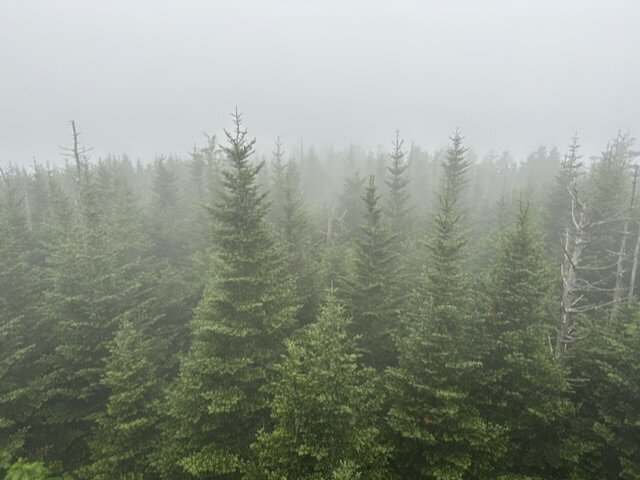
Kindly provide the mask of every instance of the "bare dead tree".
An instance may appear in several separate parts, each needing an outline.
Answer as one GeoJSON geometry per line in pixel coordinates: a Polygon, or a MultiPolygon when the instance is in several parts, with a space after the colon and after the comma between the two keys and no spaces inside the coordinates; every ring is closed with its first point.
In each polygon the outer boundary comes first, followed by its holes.
{"type": "Polygon", "coordinates": [[[327,228],[326,235],[326,241],[328,246],[333,245],[334,241],[334,233],[333,228],[335,221],[342,222],[347,213],[346,208],[340,217],[335,218],[334,214],[334,210],[333,201],[331,201],[329,207],[327,228]]]}
{"type": "Polygon", "coordinates": [[[617,217],[595,222],[589,220],[586,202],[581,199],[575,182],[567,188],[571,197],[571,223],[565,230],[563,250],[564,250],[564,259],[561,268],[562,288],[560,321],[557,329],[554,352],[557,359],[561,359],[566,352],[569,346],[580,338],[577,334],[577,315],[612,305],[613,301],[597,303],[589,302],[588,294],[594,292],[611,292],[612,289],[600,286],[598,281],[590,282],[583,277],[584,273],[610,269],[616,265],[596,266],[583,264],[583,253],[589,242],[590,232],[595,228],[616,221],[617,217]]]}
{"type": "Polygon", "coordinates": [[[571,228],[567,227],[565,232],[564,249],[564,259],[561,269],[563,287],[561,301],[561,320],[557,330],[555,348],[556,358],[561,358],[570,343],[575,342],[575,310],[583,297],[578,291],[577,280],[577,267],[581,262],[584,249],[587,244],[587,235],[585,229],[587,224],[586,211],[586,206],[578,197],[575,185],[568,188],[570,194],[572,198],[571,216],[574,232],[571,236],[571,228]]]}
{"type": "Polygon", "coordinates": [[[77,175],[78,175],[77,181],[83,181],[88,182],[89,174],[89,153],[92,149],[81,145],[80,138],[81,133],[77,130],[75,121],[71,119],[72,135],[72,147],[59,147],[62,151],[62,155],[66,157],[71,158],[75,161],[77,175]]]}

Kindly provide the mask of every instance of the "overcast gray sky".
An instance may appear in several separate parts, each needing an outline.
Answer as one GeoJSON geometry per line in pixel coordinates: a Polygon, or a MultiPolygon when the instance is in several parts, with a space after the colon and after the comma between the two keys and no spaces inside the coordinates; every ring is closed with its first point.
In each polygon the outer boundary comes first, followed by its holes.
{"type": "Polygon", "coordinates": [[[306,144],[343,146],[352,141],[372,150],[380,143],[387,145],[395,130],[426,148],[442,146],[455,126],[462,127],[469,145],[481,154],[491,148],[511,151],[520,157],[541,144],[564,147],[577,130],[588,154],[597,153],[620,128],[640,136],[640,1],[309,1],[62,1],[0,0],[0,164],[58,159],[58,145],[68,143],[70,118],[76,120],[95,156],[124,152],[147,161],[161,153],[183,153],[202,140],[202,130],[218,133],[230,124],[228,114],[237,104],[260,148],[268,149],[279,134],[290,148],[303,138],[306,144]]]}

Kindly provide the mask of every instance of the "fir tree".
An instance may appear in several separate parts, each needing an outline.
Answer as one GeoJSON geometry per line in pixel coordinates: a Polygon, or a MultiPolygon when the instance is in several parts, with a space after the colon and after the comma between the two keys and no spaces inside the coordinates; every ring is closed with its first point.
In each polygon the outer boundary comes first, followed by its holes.
{"type": "Polygon", "coordinates": [[[167,438],[173,440],[165,457],[173,458],[181,469],[197,478],[236,478],[256,432],[268,423],[268,404],[263,388],[272,366],[283,350],[283,340],[295,326],[294,318],[297,308],[292,299],[292,283],[285,271],[267,227],[265,219],[267,208],[264,195],[259,192],[257,176],[263,165],[251,163],[254,141],[247,138],[246,130],[242,129],[240,114],[234,114],[235,130],[226,134],[229,144],[224,150],[230,166],[223,173],[225,191],[221,192],[221,201],[212,210],[215,222],[215,247],[213,262],[213,275],[193,318],[191,346],[181,363],[179,378],[169,398],[169,413],[176,428],[167,432],[167,438]]]}
{"type": "Polygon", "coordinates": [[[160,391],[160,386],[155,369],[150,359],[152,348],[152,342],[143,336],[139,326],[134,325],[134,321],[144,324],[137,316],[123,319],[110,348],[110,355],[107,359],[102,384],[110,391],[105,410],[101,411],[97,417],[97,425],[91,442],[92,462],[83,472],[84,476],[91,479],[115,479],[140,480],[158,478],[149,465],[149,453],[153,447],[157,426],[155,410],[160,391]]]}
{"type": "Polygon", "coordinates": [[[549,250],[561,258],[563,253],[562,249],[566,230],[571,225],[571,205],[572,201],[569,188],[576,183],[582,171],[581,155],[579,153],[578,137],[576,135],[569,146],[569,150],[560,164],[560,168],[551,187],[546,201],[544,213],[544,222],[546,230],[546,236],[549,250]]]}
{"type": "Polygon", "coordinates": [[[39,382],[42,406],[33,419],[33,449],[46,452],[45,458],[52,464],[57,461],[69,472],[86,464],[89,458],[88,442],[96,414],[105,407],[108,391],[100,380],[104,371],[104,361],[120,315],[135,309],[152,298],[151,283],[152,274],[146,251],[149,243],[141,230],[142,222],[133,195],[120,174],[103,174],[103,188],[101,192],[95,182],[88,159],[81,154],[77,145],[72,149],[76,164],[74,189],[77,196],[74,222],[47,258],[47,278],[48,288],[45,293],[43,314],[51,326],[48,341],[53,347],[42,360],[48,369],[39,382]]]}
{"type": "Polygon", "coordinates": [[[269,217],[272,223],[279,227],[283,227],[285,220],[285,213],[286,193],[288,164],[284,160],[284,153],[280,137],[278,137],[275,144],[275,150],[273,153],[273,160],[271,166],[271,208],[269,213],[269,217]]]}
{"type": "Polygon", "coordinates": [[[340,220],[338,237],[343,241],[350,241],[360,235],[360,226],[363,221],[365,213],[364,205],[361,200],[364,193],[366,178],[361,176],[357,169],[353,174],[344,178],[343,192],[340,198],[338,209],[340,220]]]}
{"type": "Polygon", "coordinates": [[[571,441],[570,425],[572,410],[563,370],[555,360],[549,345],[548,296],[553,284],[543,262],[542,241],[532,227],[528,206],[521,205],[515,228],[503,236],[491,278],[490,307],[484,323],[487,337],[483,355],[484,371],[488,381],[486,396],[487,404],[483,413],[488,420],[503,427],[507,444],[507,453],[499,463],[495,475],[502,475],[506,478],[565,478],[571,471],[571,457],[575,454],[567,448],[571,441]]]}
{"type": "Polygon", "coordinates": [[[38,314],[38,298],[44,285],[38,280],[41,271],[34,262],[35,243],[28,229],[22,202],[14,178],[10,178],[9,174],[0,169],[0,264],[0,458],[23,454],[24,437],[28,432],[31,417],[39,406],[40,401],[34,386],[43,372],[39,360],[46,339],[45,328],[38,314]]]}
{"type": "Polygon", "coordinates": [[[619,134],[615,140],[610,143],[600,157],[594,162],[587,181],[586,200],[590,221],[594,224],[590,231],[589,240],[584,252],[584,263],[595,268],[585,272],[585,279],[591,287],[585,296],[594,304],[603,304],[611,301],[614,293],[619,249],[624,230],[624,220],[629,207],[629,193],[632,185],[630,163],[635,153],[631,149],[634,140],[629,135],[619,134]]]}
{"type": "Polygon", "coordinates": [[[304,198],[300,189],[300,179],[296,163],[290,161],[284,174],[282,220],[280,229],[287,254],[286,259],[289,273],[296,282],[296,295],[301,305],[298,316],[303,324],[311,323],[315,316],[317,307],[320,301],[320,287],[316,273],[319,260],[313,256],[314,248],[310,223],[304,198]]]}
{"type": "MultiPolygon", "coordinates": [[[[205,135],[207,140],[206,146],[202,148],[195,147],[190,154],[192,158],[188,165],[189,182],[183,192],[185,204],[190,206],[186,216],[191,228],[185,232],[188,236],[189,253],[196,254],[198,260],[202,257],[206,257],[205,253],[211,244],[211,219],[207,208],[218,202],[218,193],[222,190],[221,179],[221,165],[220,152],[215,135],[205,135]]],[[[206,261],[201,263],[206,265],[206,261]]]]}
{"type": "Polygon", "coordinates": [[[468,240],[462,229],[462,220],[465,212],[462,202],[462,196],[463,190],[467,183],[467,175],[470,164],[465,155],[468,149],[462,146],[463,137],[458,129],[451,138],[451,144],[447,151],[447,157],[442,166],[443,174],[442,184],[438,197],[438,207],[433,220],[433,231],[432,236],[428,243],[428,247],[431,253],[428,274],[430,296],[435,309],[442,308],[443,312],[461,307],[464,297],[464,285],[462,269],[463,250],[468,240]]]}
{"type": "Polygon", "coordinates": [[[392,144],[393,150],[390,155],[391,163],[387,168],[389,177],[385,182],[388,188],[388,195],[387,210],[392,230],[403,241],[411,230],[411,220],[409,217],[410,208],[408,204],[410,197],[408,171],[409,165],[405,160],[405,153],[403,149],[404,140],[400,139],[399,132],[396,132],[396,137],[392,144]]]}
{"type": "Polygon", "coordinates": [[[373,175],[369,180],[363,200],[366,207],[365,220],[361,227],[361,236],[355,239],[355,263],[352,277],[345,280],[345,301],[353,320],[350,328],[358,338],[358,343],[363,353],[363,363],[380,370],[396,363],[396,355],[392,337],[397,327],[398,307],[401,302],[401,293],[398,287],[398,255],[394,248],[395,236],[390,233],[384,221],[373,175]]]}
{"type": "Polygon", "coordinates": [[[470,299],[461,265],[466,238],[461,229],[462,209],[461,198],[468,166],[460,132],[456,131],[452,137],[446,160],[443,165],[444,176],[439,197],[439,207],[434,219],[434,232],[430,244],[431,255],[425,292],[413,294],[405,320],[405,332],[398,338],[399,366],[390,370],[389,383],[392,407],[389,413],[389,426],[397,436],[396,444],[395,469],[406,478],[460,479],[469,478],[487,478],[497,458],[503,453],[504,447],[499,441],[501,429],[482,418],[474,395],[479,391],[482,372],[477,338],[479,331],[476,319],[471,315],[470,299]]]}
{"type": "Polygon", "coordinates": [[[270,219],[283,243],[283,248],[286,252],[287,270],[296,282],[296,295],[301,305],[298,316],[302,324],[311,323],[315,318],[316,309],[320,299],[320,288],[316,273],[316,264],[320,261],[312,255],[314,250],[312,243],[311,226],[306,204],[301,189],[301,182],[298,166],[292,158],[286,164],[283,160],[284,153],[282,148],[282,144],[278,138],[272,166],[272,179],[270,219]]]}
{"type": "Polygon", "coordinates": [[[256,457],[246,478],[265,479],[306,479],[357,478],[378,479],[389,478],[385,468],[388,449],[380,443],[380,436],[375,424],[375,413],[379,406],[379,398],[373,381],[374,373],[371,369],[359,367],[352,336],[347,333],[348,325],[343,309],[331,293],[319,314],[317,322],[307,327],[298,339],[287,342],[287,354],[277,367],[277,376],[268,389],[273,393],[272,410],[273,429],[262,431],[252,448],[256,457]]]}
{"type": "Polygon", "coordinates": [[[581,382],[574,388],[576,404],[580,406],[578,411],[581,441],[587,450],[578,465],[575,478],[621,479],[630,480],[640,478],[640,395],[640,312],[636,304],[621,311],[617,321],[610,325],[593,325],[580,343],[576,344],[571,355],[572,374],[581,382]]]}
{"type": "Polygon", "coordinates": [[[154,253],[158,258],[166,260],[172,263],[180,263],[184,255],[183,248],[180,243],[180,230],[182,225],[178,194],[177,179],[175,174],[166,164],[166,159],[162,157],[155,162],[155,172],[151,189],[153,194],[151,207],[152,239],[155,244],[154,253]]]}

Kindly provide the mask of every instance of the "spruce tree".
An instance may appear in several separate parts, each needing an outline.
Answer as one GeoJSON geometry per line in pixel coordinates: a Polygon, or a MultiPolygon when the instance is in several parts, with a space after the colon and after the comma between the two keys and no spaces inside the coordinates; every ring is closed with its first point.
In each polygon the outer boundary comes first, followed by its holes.
{"type": "Polygon", "coordinates": [[[491,277],[489,310],[484,323],[486,338],[483,355],[484,373],[488,381],[484,395],[487,401],[482,413],[490,421],[504,428],[507,453],[498,464],[495,474],[510,478],[565,478],[571,472],[571,458],[575,452],[570,451],[572,410],[564,371],[554,358],[549,346],[548,298],[553,285],[543,261],[542,240],[532,226],[528,205],[521,205],[514,229],[506,233],[502,239],[491,277]]]}
{"type": "Polygon", "coordinates": [[[569,188],[576,183],[582,172],[582,165],[577,134],[573,139],[566,154],[560,164],[559,170],[555,176],[555,180],[549,191],[545,204],[545,208],[543,217],[546,231],[546,237],[549,251],[562,259],[565,234],[571,223],[571,206],[572,200],[569,188]]]}
{"type": "Polygon", "coordinates": [[[573,348],[569,361],[572,367],[572,375],[581,382],[574,388],[576,404],[580,406],[578,412],[581,443],[587,448],[576,469],[575,478],[621,479],[630,480],[640,478],[640,375],[640,311],[636,303],[629,308],[623,308],[615,323],[608,325],[592,325],[586,332],[583,328],[584,339],[573,348]]]}
{"type": "Polygon", "coordinates": [[[460,479],[469,478],[488,478],[495,462],[505,448],[500,442],[500,428],[482,419],[475,396],[481,386],[482,365],[477,340],[479,331],[478,320],[471,314],[470,297],[461,264],[466,237],[461,227],[463,211],[461,199],[469,163],[465,158],[466,149],[462,145],[462,135],[457,130],[452,137],[446,160],[443,165],[444,176],[438,200],[439,204],[433,223],[433,235],[429,243],[431,252],[424,291],[414,293],[404,318],[404,333],[398,338],[399,366],[390,370],[389,383],[392,407],[388,419],[390,428],[396,435],[395,470],[406,478],[460,479]]]}
{"type": "Polygon", "coordinates": [[[173,264],[179,264],[184,261],[184,248],[181,244],[181,232],[183,224],[182,217],[179,207],[179,202],[177,180],[175,173],[166,164],[166,159],[162,157],[155,161],[155,172],[152,185],[151,221],[152,233],[151,237],[154,243],[153,253],[160,259],[165,260],[173,264]]]}
{"type": "Polygon", "coordinates": [[[398,255],[394,248],[395,236],[391,234],[384,220],[382,209],[379,205],[380,197],[377,193],[374,177],[370,176],[363,200],[366,207],[365,220],[361,227],[361,235],[355,241],[355,265],[351,278],[345,279],[345,303],[352,318],[350,329],[358,339],[358,344],[362,352],[364,364],[381,370],[396,363],[396,355],[392,337],[397,328],[398,308],[402,300],[398,282],[398,255]]]}
{"type": "Polygon", "coordinates": [[[286,164],[283,159],[284,153],[280,139],[278,138],[272,166],[272,177],[270,197],[272,199],[269,217],[283,244],[283,248],[286,252],[286,262],[288,271],[295,281],[296,285],[296,295],[301,306],[298,316],[302,324],[311,323],[315,318],[316,310],[320,300],[320,288],[316,272],[319,261],[313,254],[315,250],[313,244],[311,224],[304,196],[301,190],[301,182],[298,165],[292,158],[286,164]]]}
{"type": "Polygon", "coordinates": [[[603,304],[613,300],[619,249],[624,230],[625,217],[628,211],[630,192],[632,183],[630,163],[636,152],[632,151],[633,139],[629,135],[619,134],[607,147],[600,157],[595,160],[587,179],[586,202],[590,220],[593,224],[584,253],[584,263],[595,268],[586,271],[584,275],[586,281],[593,287],[585,295],[593,304],[603,304]]]}
{"type": "Polygon", "coordinates": [[[440,309],[445,317],[456,310],[465,309],[464,301],[466,297],[464,291],[466,286],[462,269],[463,250],[468,240],[463,230],[463,219],[465,212],[462,195],[467,182],[467,174],[471,163],[464,157],[468,149],[462,146],[463,138],[460,131],[456,131],[450,139],[451,143],[447,151],[446,161],[442,164],[443,176],[442,183],[438,197],[438,207],[434,216],[432,226],[433,232],[427,244],[431,254],[429,258],[430,264],[427,272],[429,296],[435,309],[440,309]]]}
{"type": "Polygon", "coordinates": [[[100,480],[104,479],[141,480],[158,478],[149,465],[149,457],[157,432],[156,403],[159,397],[160,385],[155,368],[151,361],[152,341],[144,337],[138,324],[148,323],[139,315],[127,315],[123,319],[110,347],[102,383],[110,391],[105,409],[97,414],[96,426],[91,443],[92,463],[82,471],[84,478],[100,480]]]}
{"type": "Polygon", "coordinates": [[[273,160],[271,164],[271,187],[270,191],[271,207],[269,213],[269,219],[276,227],[284,225],[285,219],[285,206],[286,200],[285,193],[288,165],[284,160],[284,150],[279,136],[275,143],[275,150],[273,153],[273,160]]]}
{"type": "Polygon", "coordinates": [[[103,409],[109,392],[101,382],[108,350],[120,316],[139,307],[152,299],[152,273],[147,252],[149,243],[142,231],[141,216],[132,193],[122,175],[113,171],[103,172],[101,189],[97,184],[87,157],[83,155],[74,130],[73,157],[76,161],[74,189],[75,197],[74,221],[47,257],[46,279],[48,287],[44,295],[42,313],[50,326],[48,343],[53,348],[42,360],[48,368],[39,383],[42,406],[32,420],[33,449],[44,452],[49,463],[57,462],[67,471],[72,471],[86,464],[90,457],[88,445],[96,414],[103,409]]]}
{"type": "Polygon", "coordinates": [[[215,135],[206,135],[207,142],[206,146],[201,148],[194,147],[190,154],[192,158],[188,165],[188,173],[189,181],[182,191],[184,203],[190,207],[186,215],[187,222],[190,227],[185,233],[188,237],[189,252],[194,255],[194,259],[199,260],[204,272],[207,264],[207,250],[211,245],[211,217],[208,209],[218,201],[218,193],[222,190],[221,179],[221,153],[215,135]]]}
{"type": "Polygon", "coordinates": [[[343,190],[340,199],[337,211],[340,221],[338,228],[338,237],[341,241],[348,242],[352,240],[360,235],[360,226],[363,221],[365,213],[364,205],[361,200],[365,189],[366,177],[361,177],[360,172],[357,170],[350,175],[344,178],[343,190]]]}
{"type": "Polygon", "coordinates": [[[405,153],[403,150],[404,140],[400,139],[399,132],[396,132],[396,137],[392,144],[393,150],[390,155],[391,163],[387,168],[388,178],[385,182],[388,188],[387,212],[389,217],[392,230],[400,240],[405,240],[412,228],[409,216],[410,206],[408,205],[410,197],[408,171],[409,165],[405,158],[405,153]]]}
{"type": "Polygon", "coordinates": [[[315,250],[312,235],[312,230],[305,201],[300,188],[300,178],[296,162],[290,161],[284,174],[283,190],[282,221],[280,230],[286,252],[286,260],[289,274],[293,277],[296,285],[296,296],[301,305],[298,316],[302,324],[311,323],[315,317],[317,308],[320,301],[320,287],[316,271],[320,260],[312,255],[315,250]]]}
{"type": "Polygon", "coordinates": [[[386,463],[388,448],[381,444],[375,413],[379,407],[380,401],[374,381],[375,374],[372,369],[359,366],[353,337],[348,332],[348,319],[334,295],[330,293],[326,303],[321,309],[317,322],[307,327],[297,339],[287,342],[287,353],[277,367],[277,376],[270,385],[273,428],[262,430],[253,447],[254,459],[246,477],[250,479],[325,479],[340,478],[387,479],[386,463]]]}
{"type": "MultiPolygon", "coordinates": [[[[234,116],[235,129],[227,134],[228,146],[223,148],[228,160],[228,167],[223,173],[224,190],[221,194],[221,201],[213,208],[215,248],[213,256],[212,276],[192,321],[191,346],[181,362],[179,377],[169,396],[168,408],[170,428],[166,433],[170,447],[163,456],[174,460],[181,470],[197,478],[237,478],[251,443],[257,431],[268,424],[268,402],[263,388],[273,365],[283,351],[283,341],[295,326],[294,318],[297,308],[292,297],[293,284],[283,267],[283,263],[267,227],[265,217],[267,210],[265,195],[260,193],[257,177],[264,164],[255,165],[250,161],[255,141],[247,139],[247,132],[242,128],[240,115],[236,112],[234,116]]],[[[174,479],[178,473],[169,470],[164,476],[174,479]]]]}
{"type": "Polygon", "coordinates": [[[24,441],[29,429],[31,417],[39,407],[40,401],[35,386],[43,372],[39,360],[46,342],[46,333],[38,312],[38,298],[44,286],[39,280],[41,269],[35,264],[35,242],[27,227],[22,200],[17,190],[16,179],[7,172],[0,170],[0,356],[0,458],[23,454],[24,441]]]}

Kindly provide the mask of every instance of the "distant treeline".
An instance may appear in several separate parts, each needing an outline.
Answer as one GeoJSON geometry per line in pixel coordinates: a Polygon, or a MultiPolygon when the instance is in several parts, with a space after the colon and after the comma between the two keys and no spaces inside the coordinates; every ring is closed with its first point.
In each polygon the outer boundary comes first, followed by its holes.
{"type": "Polygon", "coordinates": [[[429,153],[393,134],[385,151],[370,155],[355,147],[339,152],[303,149],[287,153],[278,139],[270,156],[259,158],[237,112],[222,140],[210,135],[185,158],[161,157],[146,166],[122,156],[92,161],[74,122],[63,168],[39,164],[3,169],[0,180],[0,479],[170,479],[329,480],[382,479],[640,479],[640,308],[639,297],[640,214],[633,138],[619,133],[588,166],[582,162],[578,138],[569,139],[566,152],[540,147],[520,165],[506,152],[475,159],[456,130],[444,149],[429,153]]]}

